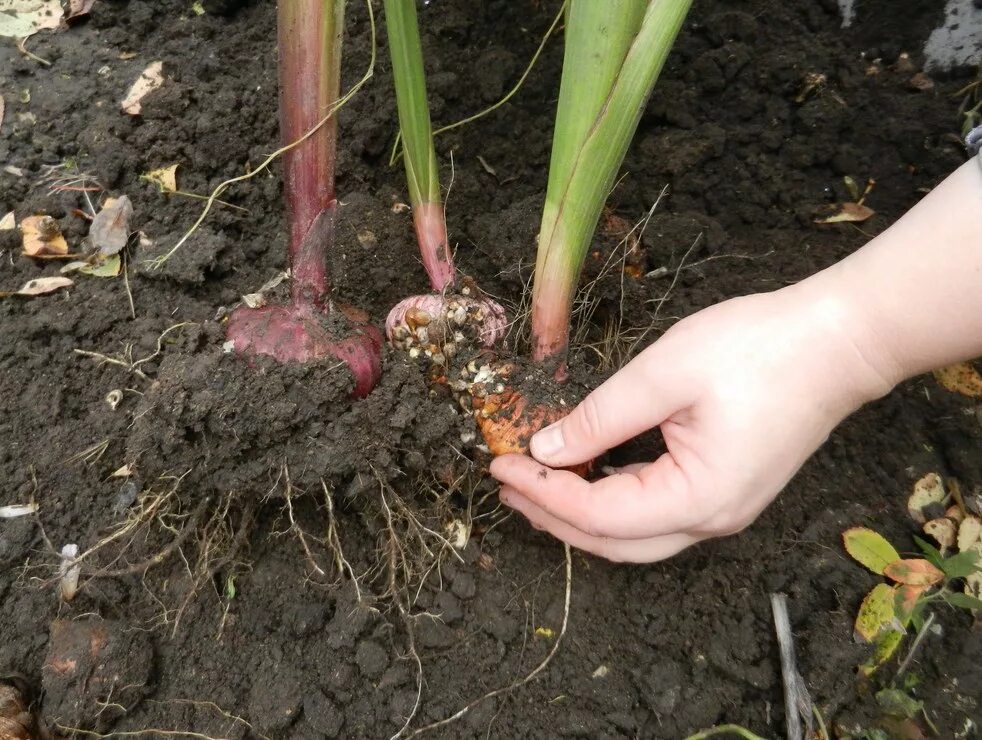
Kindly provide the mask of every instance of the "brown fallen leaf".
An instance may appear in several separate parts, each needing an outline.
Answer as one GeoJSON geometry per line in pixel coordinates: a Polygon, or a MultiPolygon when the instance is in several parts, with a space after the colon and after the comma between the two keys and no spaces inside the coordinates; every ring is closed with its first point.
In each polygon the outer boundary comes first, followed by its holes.
{"type": "Polygon", "coordinates": [[[911,77],[908,81],[908,85],[911,89],[924,92],[934,89],[935,85],[934,81],[929,76],[923,72],[918,72],[911,77]]]}
{"type": "Polygon", "coordinates": [[[45,277],[43,278],[37,278],[29,281],[16,291],[0,291],[0,297],[19,296],[30,297],[42,295],[54,292],[62,288],[68,287],[74,284],[71,279],[64,277],[45,277]]]}
{"type": "Polygon", "coordinates": [[[70,22],[74,19],[77,19],[90,13],[95,0],[69,0],[69,6],[68,13],[65,20],[70,22]]]}
{"type": "Polygon", "coordinates": [[[844,222],[863,222],[875,215],[875,211],[867,206],[857,203],[848,202],[835,206],[835,210],[831,215],[815,219],[813,223],[822,224],[826,224],[844,222]]]}
{"type": "Polygon", "coordinates": [[[55,219],[49,216],[36,215],[24,218],[21,224],[23,255],[31,257],[45,257],[49,256],[60,257],[68,255],[68,246],[55,219]]]}
{"type": "Polygon", "coordinates": [[[124,195],[116,199],[108,198],[99,213],[94,217],[90,227],[89,236],[92,244],[102,255],[113,255],[118,253],[126,246],[130,233],[129,223],[133,213],[133,207],[128,197],[124,195]]]}
{"type": "Polygon", "coordinates": [[[123,112],[132,115],[140,115],[142,108],[141,101],[148,94],[158,89],[163,83],[163,64],[160,60],[152,63],[144,69],[139,78],[133,83],[121,105],[123,112]]]}
{"type": "Polygon", "coordinates": [[[970,362],[962,362],[934,371],[934,377],[945,389],[972,398],[982,398],[982,376],[970,362]]]}

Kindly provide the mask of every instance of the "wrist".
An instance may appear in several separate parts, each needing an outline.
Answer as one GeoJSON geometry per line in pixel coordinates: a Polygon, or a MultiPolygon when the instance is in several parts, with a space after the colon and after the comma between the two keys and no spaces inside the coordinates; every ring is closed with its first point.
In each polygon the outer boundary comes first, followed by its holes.
{"type": "Polygon", "coordinates": [[[791,309],[804,317],[812,346],[820,353],[831,374],[833,392],[838,395],[845,415],[850,413],[866,403],[887,395],[906,375],[888,340],[891,333],[879,320],[880,313],[864,291],[860,290],[848,265],[840,263],[785,289],[793,303],[791,309]]]}

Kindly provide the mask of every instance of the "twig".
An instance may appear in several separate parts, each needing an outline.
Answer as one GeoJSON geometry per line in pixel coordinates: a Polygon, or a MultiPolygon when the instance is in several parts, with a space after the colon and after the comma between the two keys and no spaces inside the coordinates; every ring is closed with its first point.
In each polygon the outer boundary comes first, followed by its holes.
{"type": "Polygon", "coordinates": [[[935,613],[931,612],[926,619],[914,640],[909,651],[898,669],[897,674],[898,680],[907,671],[911,664],[915,655],[921,646],[925,638],[935,619],[935,613]]]}
{"type": "Polygon", "coordinates": [[[572,560],[571,549],[568,544],[564,544],[566,568],[566,579],[564,609],[563,619],[559,633],[550,651],[540,664],[525,677],[510,684],[490,692],[473,701],[451,716],[437,722],[426,725],[414,731],[409,737],[415,737],[430,731],[447,725],[463,717],[471,710],[485,701],[500,695],[522,687],[534,680],[550,663],[558,651],[568,626],[571,599],[572,577],[572,560]]]}
{"type": "Polygon", "coordinates": [[[811,735],[811,711],[812,703],[807,690],[796,666],[794,646],[787,606],[786,594],[774,593],[770,597],[777,639],[779,645],[785,704],[786,736],[790,740],[802,740],[804,736],[801,720],[802,716],[807,717],[807,733],[811,735]]]}

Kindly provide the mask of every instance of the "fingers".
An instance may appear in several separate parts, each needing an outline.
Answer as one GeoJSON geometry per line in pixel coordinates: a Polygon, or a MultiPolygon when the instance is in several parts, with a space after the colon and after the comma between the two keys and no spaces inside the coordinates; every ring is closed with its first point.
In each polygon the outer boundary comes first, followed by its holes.
{"type": "Polygon", "coordinates": [[[568,471],[550,469],[525,456],[507,455],[492,461],[491,472],[498,480],[514,489],[549,515],[593,537],[610,537],[618,539],[642,539],[693,530],[701,523],[705,513],[705,507],[697,505],[685,475],[670,455],[666,454],[636,473],[619,473],[591,483],[568,471]]]}
{"type": "Polygon", "coordinates": [[[658,425],[675,412],[690,404],[686,374],[663,358],[655,345],[640,355],[589,395],[566,417],[534,435],[530,444],[531,454],[539,461],[553,467],[571,466],[592,460],[603,452],[658,425]]]}
{"type": "Polygon", "coordinates": [[[668,558],[701,539],[685,533],[680,533],[649,538],[624,540],[589,535],[550,514],[511,487],[506,486],[501,489],[501,498],[503,502],[521,513],[538,529],[544,530],[572,546],[615,562],[652,562],[668,558]]]}

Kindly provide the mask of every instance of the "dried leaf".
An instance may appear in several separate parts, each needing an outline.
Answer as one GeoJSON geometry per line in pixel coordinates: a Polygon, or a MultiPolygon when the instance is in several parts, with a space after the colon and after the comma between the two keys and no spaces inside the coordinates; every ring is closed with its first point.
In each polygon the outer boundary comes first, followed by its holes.
{"type": "Polygon", "coordinates": [[[252,309],[257,309],[266,305],[266,299],[263,293],[250,293],[242,296],[242,300],[245,305],[252,309]]]}
{"type": "Polygon", "coordinates": [[[982,548],[982,520],[973,515],[965,518],[961,523],[958,530],[957,539],[957,546],[959,551],[964,552],[977,547],[982,548]]]}
{"type": "Polygon", "coordinates": [[[14,211],[9,211],[0,221],[0,231],[7,230],[13,230],[16,226],[16,219],[14,211]]]}
{"type": "Polygon", "coordinates": [[[118,253],[99,260],[93,264],[86,263],[78,269],[81,273],[97,277],[109,278],[116,277],[121,273],[121,260],[118,253]]]}
{"type": "Polygon", "coordinates": [[[88,261],[80,260],[69,262],[62,266],[59,271],[62,274],[69,274],[80,270],[80,269],[89,265],[88,261]]]}
{"type": "Polygon", "coordinates": [[[60,592],[63,600],[67,602],[72,600],[76,596],[81,564],[75,561],[78,555],[78,546],[74,544],[68,544],[63,547],[61,551],[61,561],[59,569],[60,581],[60,592]]]}
{"type": "Polygon", "coordinates": [[[831,215],[815,219],[814,223],[821,224],[826,224],[844,222],[863,222],[875,215],[875,211],[867,206],[857,203],[840,203],[831,215]]]}
{"type": "Polygon", "coordinates": [[[855,635],[864,641],[871,642],[880,632],[884,628],[892,624],[895,616],[895,596],[894,589],[888,585],[881,583],[874,587],[864,599],[857,614],[854,626],[855,635]]]}
{"type": "Polygon", "coordinates": [[[925,559],[899,559],[886,566],[884,573],[887,577],[899,583],[914,586],[930,586],[940,582],[944,579],[944,573],[925,559]]]}
{"type": "Polygon", "coordinates": [[[61,233],[57,221],[49,216],[35,216],[26,217],[21,223],[22,241],[22,253],[26,256],[32,257],[49,256],[63,256],[68,254],[68,245],[61,233]]]}
{"type": "Polygon", "coordinates": [[[913,491],[908,500],[907,506],[909,516],[916,522],[923,525],[928,520],[923,510],[933,504],[941,505],[946,497],[943,481],[937,473],[932,472],[925,475],[914,484],[913,491]]]}
{"type": "Polygon", "coordinates": [[[60,26],[64,13],[60,0],[0,0],[0,36],[4,36],[18,39],[24,39],[43,29],[55,29],[60,26]]]}
{"type": "Polygon", "coordinates": [[[861,527],[853,527],[843,533],[843,540],[845,548],[850,555],[861,564],[873,572],[879,574],[883,574],[885,567],[900,558],[895,548],[880,534],[870,529],[861,527]]]}
{"type": "Polygon", "coordinates": [[[31,280],[26,283],[19,289],[13,292],[0,292],[0,297],[4,297],[13,295],[29,297],[47,294],[65,287],[71,286],[73,282],[71,279],[63,277],[46,277],[31,280]]]}
{"type": "Polygon", "coordinates": [[[171,193],[177,191],[176,172],[179,164],[174,164],[167,167],[153,170],[142,175],[141,178],[157,185],[162,191],[171,193]]]}
{"type": "Polygon", "coordinates": [[[114,255],[121,251],[127,244],[130,233],[129,223],[133,213],[133,207],[128,197],[124,195],[116,199],[111,198],[107,200],[100,211],[94,218],[91,225],[89,235],[92,243],[102,255],[114,255]]]}
{"type": "Polygon", "coordinates": [[[110,475],[110,477],[118,478],[119,477],[130,477],[133,473],[131,466],[128,464],[119,468],[110,475]]]}
{"type": "Polygon", "coordinates": [[[924,532],[937,541],[940,546],[942,551],[950,549],[955,545],[957,529],[956,523],[952,520],[946,517],[933,519],[925,523],[923,528],[924,532]]]}
{"type": "Polygon", "coordinates": [[[955,505],[956,506],[950,506],[945,512],[945,516],[953,521],[957,526],[962,522],[965,517],[965,515],[959,506],[955,505]]]}
{"type": "Polygon", "coordinates": [[[908,81],[908,85],[911,89],[924,92],[934,89],[935,85],[934,81],[929,76],[923,72],[918,72],[911,77],[908,81]]]}
{"type": "Polygon", "coordinates": [[[934,371],[934,377],[945,389],[973,398],[982,398],[982,376],[970,362],[962,362],[934,371]]]}
{"type": "Polygon", "coordinates": [[[69,10],[66,20],[70,21],[72,20],[89,14],[93,5],[94,5],[95,0],[69,0],[69,10]]]}
{"type": "Polygon", "coordinates": [[[37,512],[39,508],[37,502],[23,505],[10,505],[0,507],[0,519],[10,519],[28,515],[37,512]]]}
{"type": "Polygon", "coordinates": [[[123,112],[133,115],[139,115],[142,109],[141,102],[146,95],[158,89],[163,83],[163,64],[160,60],[150,64],[141,74],[137,81],[133,83],[121,105],[123,112]]]}

